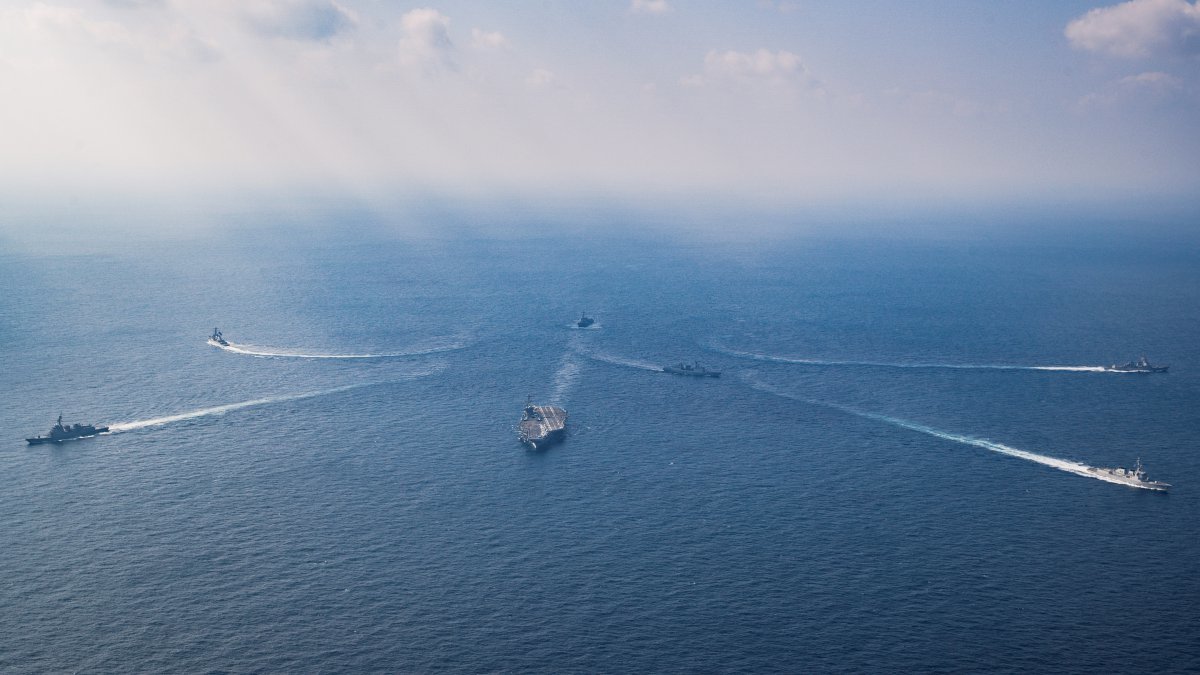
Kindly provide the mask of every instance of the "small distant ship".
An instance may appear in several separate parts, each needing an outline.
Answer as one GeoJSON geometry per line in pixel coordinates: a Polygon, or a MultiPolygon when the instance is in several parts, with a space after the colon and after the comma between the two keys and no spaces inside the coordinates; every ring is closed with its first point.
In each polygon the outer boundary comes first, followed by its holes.
{"type": "Polygon", "coordinates": [[[213,333],[207,341],[215,346],[227,347],[231,345],[223,338],[222,332],[215,327],[213,333]]]}
{"type": "Polygon", "coordinates": [[[708,369],[701,365],[698,360],[692,364],[679,363],[675,365],[663,367],[661,371],[671,374],[698,377],[710,377],[715,378],[720,377],[722,372],[708,369]]]}
{"type": "Polygon", "coordinates": [[[25,439],[30,445],[48,443],[56,443],[90,437],[109,431],[109,427],[105,426],[99,427],[83,424],[63,425],[61,413],[47,436],[40,436],[25,439]]]}
{"type": "Polygon", "coordinates": [[[1167,373],[1169,366],[1155,366],[1149,363],[1145,356],[1141,356],[1140,358],[1122,365],[1118,365],[1114,364],[1106,367],[1107,371],[1124,372],[1147,373],[1167,373]]]}
{"type": "Polygon", "coordinates": [[[586,328],[591,326],[595,323],[594,318],[586,316],[586,312],[583,312],[580,319],[576,323],[577,327],[582,328],[586,328]]]}
{"type": "Polygon", "coordinates": [[[1148,480],[1142,466],[1140,459],[1138,457],[1134,469],[1090,467],[1086,470],[1108,481],[1119,483],[1139,488],[1166,492],[1172,485],[1159,481],[1148,480]]]}
{"type": "Polygon", "coordinates": [[[520,423],[518,433],[520,440],[534,450],[545,447],[561,440],[565,434],[565,426],[567,418],[567,412],[562,408],[550,405],[544,406],[535,405],[530,398],[526,403],[520,423]]]}

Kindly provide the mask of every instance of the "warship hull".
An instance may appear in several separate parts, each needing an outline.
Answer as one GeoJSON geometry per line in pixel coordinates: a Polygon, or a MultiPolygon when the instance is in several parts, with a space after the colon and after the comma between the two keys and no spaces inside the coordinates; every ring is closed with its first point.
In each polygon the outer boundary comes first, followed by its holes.
{"type": "Polygon", "coordinates": [[[1122,366],[1112,365],[1104,369],[1111,372],[1134,373],[1167,373],[1169,366],[1160,366],[1138,367],[1122,366]]]}
{"type": "Polygon", "coordinates": [[[1111,372],[1138,373],[1164,373],[1168,372],[1168,366],[1157,366],[1150,364],[1147,357],[1143,356],[1138,359],[1122,365],[1112,364],[1104,369],[1111,372]]]}
{"type": "Polygon", "coordinates": [[[1159,481],[1148,480],[1139,458],[1132,470],[1119,467],[1114,468],[1090,467],[1086,470],[1102,480],[1141,489],[1166,492],[1172,485],[1159,481]]]}
{"type": "Polygon", "coordinates": [[[92,427],[78,432],[72,431],[62,435],[40,436],[26,439],[27,443],[31,445],[50,443],[59,443],[86,438],[90,438],[109,431],[109,427],[92,427]]]}
{"type": "Polygon", "coordinates": [[[556,406],[542,406],[527,404],[524,411],[518,430],[518,436],[521,442],[533,450],[542,449],[562,440],[565,435],[565,426],[567,418],[567,412],[563,409],[556,406]]]}
{"type": "Polygon", "coordinates": [[[1131,476],[1122,475],[1119,469],[1089,468],[1088,471],[1105,481],[1121,484],[1131,487],[1164,492],[1168,491],[1171,485],[1160,481],[1150,481],[1131,476]]]}
{"type": "Polygon", "coordinates": [[[662,369],[662,372],[671,374],[691,377],[712,378],[718,378],[722,374],[718,371],[715,371],[688,366],[667,366],[662,369]]]}
{"type": "Polygon", "coordinates": [[[557,430],[549,433],[543,436],[522,438],[522,442],[531,450],[536,450],[543,449],[562,441],[565,435],[564,430],[557,430]]]}

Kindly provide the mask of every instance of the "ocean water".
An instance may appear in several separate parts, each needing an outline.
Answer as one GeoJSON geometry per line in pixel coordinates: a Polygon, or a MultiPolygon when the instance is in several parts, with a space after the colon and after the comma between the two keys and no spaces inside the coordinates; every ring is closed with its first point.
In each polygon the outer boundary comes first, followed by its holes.
{"type": "Polygon", "coordinates": [[[1195,672],[1200,666],[1200,252],[1185,247],[805,240],[758,245],[671,240],[299,238],[261,235],[77,253],[0,250],[0,490],[0,671],[734,672],[890,671],[1195,672]],[[561,445],[531,453],[516,443],[515,424],[527,395],[569,409],[569,435],[561,445]],[[1152,477],[1175,485],[1168,495],[1106,483],[1069,467],[1130,465],[1140,455],[1152,477]],[[61,412],[68,420],[111,424],[112,434],[53,447],[25,445],[61,412]],[[1143,354],[1172,366],[1168,375],[1113,374],[1094,369],[1143,354]],[[692,380],[653,372],[664,364],[695,359],[724,372],[718,380],[692,380]],[[218,325],[235,348],[221,351],[204,341],[218,325]],[[587,331],[571,327],[583,309],[598,319],[587,331]]]}

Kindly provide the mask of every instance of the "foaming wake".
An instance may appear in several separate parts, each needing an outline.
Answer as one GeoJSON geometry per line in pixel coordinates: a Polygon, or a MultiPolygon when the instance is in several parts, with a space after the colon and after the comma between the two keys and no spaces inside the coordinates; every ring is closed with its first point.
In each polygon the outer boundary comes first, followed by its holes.
{"type": "Polygon", "coordinates": [[[557,372],[555,373],[554,380],[553,402],[558,403],[564,403],[567,397],[577,381],[580,371],[580,364],[569,355],[564,357],[557,372]]]}
{"type": "MultiPolygon", "coordinates": [[[[294,394],[268,397],[204,408],[177,414],[154,418],[113,424],[109,425],[110,434],[163,425],[208,416],[220,415],[231,411],[259,406],[319,397],[346,391],[393,382],[398,380],[361,383],[323,390],[294,394]]],[[[411,375],[409,379],[432,374],[441,368],[434,368],[411,375]]]]}
{"type": "Polygon", "coordinates": [[[662,372],[662,366],[646,361],[596,352],[585,352],[586,356],[592,359],[610,364],[651,371],[656,372],[662,372]]]}
{"type": "Polygon", "coordinates": [[[259,357],[314,359],[377,359],[398,358],[420,356],[458,350],[467,347],[466,343],[461,341],[446,345],[402,352],[386,353],[349,354],[306,353],[298,351],[263,348],[233,343],[224,346],[210,340],[208,344],[228,352],[259,357]]]}
{"type": "Polygon", "coordinates": [[[862,411],[835,404],[824,404],[858,416],[883,422],[943,439],[986,449],[998,453],[1031,461],[1077,475],[1122,484],[1117,481],[1108,479],[1102,474],[1092,473],[1090,465],[1023,450],[985,439],[940,430],[913,422],[880,414],[862,411]]]}
{"type": "Polygon", "coordinates": [[[572,335],[568,340],[567,349],[560,361],[559,367],[554,376],[554,387],[552,397],[552,401],[559,404],[565,403],[568,396],[578,379],[581,369],[577,356],[585,352],[581,345],[581,341],[578,335],[572,335]]]}
{"type": "Polygon", "coordinates": [[[1120,372],[1110,370],[1102,366],[1032,366],[989,364],[910,363],[896,363],[850,360],[826,360],[806,359],[764,354],[727,348],[719,345],[710,345],[711,349],[728,355],[762,361],[817,366],[855,366],[918,369],[963,369],[1008,370],[1064,371],[1077,372],[1120,372]]]}
{"type": "Polygon", "coordinates": [[[862,411],[852,407],[830,402],[793,396],[761,383],[747,380],[750,385],[756,389],[801,402],[836,409],[860,417],[877,421],[959,443],[982,448],[1001,454],[1023,459],[1081,476],[1127,486],[1131,484],[1111,479],[1105,475],[1092,472],[1093,467],[1082,463],[1030,452],[985,439],[941,430],[914,422],[877,413],[862,411]]]}

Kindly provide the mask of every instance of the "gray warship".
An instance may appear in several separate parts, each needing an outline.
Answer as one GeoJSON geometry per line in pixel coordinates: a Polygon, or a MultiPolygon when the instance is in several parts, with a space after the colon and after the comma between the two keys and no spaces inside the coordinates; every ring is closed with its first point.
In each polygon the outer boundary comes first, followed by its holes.
{"type": "Polygon", "coordinates": [[[583,312],[580,319],[576,323],[577,327],[582,328],[586,328],[591,326],[595,323],[594,318],[586,316],[586,312],[583,312]]]}
{"type": "Polygon", "coordinates": [[[693,364],[680,363],[675,365],[663,367],[662,371],[666,373],[695,377],[709,377],[716,378],[720,376],[722,372],[708,369],[703,366],[696,360],[693,364]]]}
{"type": "Polygon", "coordinates": [[[1166,492],[1172,485],[1159,481],[1148,480],[1139,457],[1133,470],[1118,467],[1114,468],[1088,467],[1087,471],[1106,481],[1118,483],[1133,487],[1166,492]]]}
{"type": "Polygon", "coordinates": [[[216,346],[227,347],[231,345],[223,338],[222,333],[215,327],[213,333],[208,340],[209,344],[216,346]]]}
{"type": "Polygon", "coordinates": [[[534,450],[540,449],[561,440],[565,434],[565,426],[567,418],[567,412],[562,408],[550,405],[544,406],[535,405],[531,400],[527,400],[518,429],[518,435],[522,443],[527,445],[534,450]]]}
{"type": "Polygon", "coordinates": [[[90,437],[109,431],[109,427],[105,426],[99,427],[83,424],[63,425],[61,413],[47,436],[40,436],[25,439],[30,445],[48,443],[59,443],[67,441],[90,437]]]}
{"type": "Polygon", "coordinates": [[[1122,365],[1113,364],[1104,368],[1109,371],[1120,372],[1149,373],[1167,373],[1169,366],[1157,366],[1150,364],[1145,356],[1141,356],[1140,358],[1122,365]]]}

